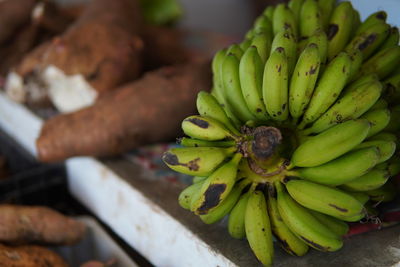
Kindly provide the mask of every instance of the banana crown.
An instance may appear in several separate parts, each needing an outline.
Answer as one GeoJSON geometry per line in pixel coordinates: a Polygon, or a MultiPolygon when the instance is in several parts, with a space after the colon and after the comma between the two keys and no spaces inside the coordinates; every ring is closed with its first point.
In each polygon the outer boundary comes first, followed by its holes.
{"type": "Polygon", "coordinates": [[[347,222],[377,220],[378,212],[373,206],[392,200],[397,193],[390,178],[400,173],[400,156],[398,151],[400,126],[400,59],[399,30],[386,23],[387,15],[383,10],[372,14],[362,22],[359,13],[348,0],[338,3],[334,0],[291,0],[286,4],[268,6],[245,35],[243,41],[218,51],[212,60],[213,84],[211,92],[199,92],[196,103],[198,114],[184,118],[181,125],[186,137],[178,139],[180,146],[166,151],[162,159],[172,169],[195,177],[192,184],[179,194],[179,205],[197,215],[204,223],[211,224],[228,217],[228,232],[234,239],[246,238],[256,258],[265,266],[271,265],[273,260],[273,235],[284,250],[292,255],[302,256],[311,248],[322,251],[336,251],[343,246],[342,238],[348,231],[347,222]]]}

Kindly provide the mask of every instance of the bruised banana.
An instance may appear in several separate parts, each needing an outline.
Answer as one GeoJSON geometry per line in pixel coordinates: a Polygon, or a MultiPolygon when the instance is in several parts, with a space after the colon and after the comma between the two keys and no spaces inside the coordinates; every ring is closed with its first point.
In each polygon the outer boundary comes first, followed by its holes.
{"type": "Polygon", "coordinates": [[[233,134],[223,125],[217,120],[212,119],[208,117],[204,117],[196,115],[188,117],[184,119],[181,125],[182,129],[186,135],[190,136],[190,137],[202,140],[213,141],[224,140],[222,139],[230,138],[230,139],[234,138],[233,134]]]}
{"type": "Polygon", "coordinates": [[[279,212],[283,220],[290,230],[294,233],[307,244],[315,249],[322,251],[334,251],[338,250],[343,246],[343,242],[340,236],[336,234],[326,226],[318,220],[305,208],[293,200],[289,194],[285,190],[282,185],[277,185],[277,203],[279,212]]]}
{"type": "Polygon", "coordinates": [[[335,10],[336,0],[319,0],[318,3],[321,15],[323,30],[328,30],[328,27],[334,8],[335,10]]]}
{"type": "Polygon", "coordinates": [[[269,189],[268,192],[268,198],[267,203],[268,213],[270,217],[271,225],[273,234],[278,240],[281,246],[285,251],[294,256],[303,256],[308,252],[309,248],[307,244],[296,236],[288,227],[284,222],[280,214],[278,209],[277,198],[276,194],[275,189],[269,189]]]}
{"type": "Polygon", "coordinates": [[[177,142],[179,144],[186,147],[233,147],[237,144],[236,143],[234,140],[216,141],[208,141],[190,138],[184,137],[178,139],[177,142]]]}
{"type": "Polygon", "coordinates": [[[294,14],[290,8],[285,4],[278,4],[275,9],[274,13],[273,22],[273,29],[274,35],[278,34],[280,31],[284,30],[290,30],[294,35],[296,38],[298,35],[297,28],[298,28],[295,15],[294,14]]]}
{"type": "Polygon", "coordinates": [[[297,53],[297,44],[296,39],[294,35],[291,31],[287,30],[284,30],[276,34],[273,40],[271,48],[271,56],[277,50],[281,48],[285,51],[285,53],[288,63],[288,76],[289,74],[290,76],[294,69],[296,63],[297,53]]]}
{"type": "Polygon", "coordinates": [[[363,213],[363,204],[350,195],[341,190],[312,182],[301,180],[291,180],[286,183],[286,187],[291,197],[303,206],[308,208],[336,218],[351,217],[356,216],[363,213]]]}
{"type": "Polygon", "coordinates": [[[378,11],[368,16],[365,21],[361,24],[357,30],[356,35],[357,35],[365,31],[375,24],[380,24],[386,22],[387,17],[387,13],[384,11],[378,11]]]}
{"type": "Polygon", "coordinates": [[[316,0],[305,0],[301,8],[300,15],[300,20],[299,24],[300,28],[300,34],[301,38],[306,38],[310,36],[317,30],[321,28],[323,28],[322,22],[321,13],[318,3],[316,0]]]}
{"type": "Polygon", "coordinates": [[[381,109],[374,109],[370,108],[373,109],[364,114],[361,118],[367,119],[371,124],[371,127],[367,137],[368,138],[380,132],[389,124],[390,120],[390,112],[387,108],[381,109]]]}
{"type": "Polygon", "coordinates": [[[165,163],[172,169],[178,172],[184,173],[189,175],[198,176],[207,176],[211,174],[225,159],[231,155],[236,151],[236,147],[225,148],[209,147],[186,147],[184,148],[173,148],[169,150],[164,154],[162,158],[165,163]]]}

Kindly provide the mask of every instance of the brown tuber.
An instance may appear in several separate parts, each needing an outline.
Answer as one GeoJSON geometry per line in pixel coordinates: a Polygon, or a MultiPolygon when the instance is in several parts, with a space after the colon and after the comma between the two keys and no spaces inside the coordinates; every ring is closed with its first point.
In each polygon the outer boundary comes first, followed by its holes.
{"type": "Polygon", "coordinates": [[[195,112],[195,101],[197,93],[201,90],[209,90],[211,82],[211,75],[208,63],[189,64],[167,67],[148,73],[141,79],[123,86],[101,98],[92,106],[73,113],[56,116],[45,122],[37,142],[37,148],[39,160],[44,161],[60,161],[70,157],[83,155],[100,156],[115,155],[146,144],[173,140],[179,130],[181,121],[187,116],[195,112]]]}
{"type": "Polygon", "coordinates": [[[80,241],[84,236],[86,228],[84,224],[71,218],[67,217],[56,211],[46,207],[32,206],[20,206],[4,204],[5,205],[0,205],[0,242],[10,244],[26,244],[30,243],[60,245],[71,245],[80,241]]]}

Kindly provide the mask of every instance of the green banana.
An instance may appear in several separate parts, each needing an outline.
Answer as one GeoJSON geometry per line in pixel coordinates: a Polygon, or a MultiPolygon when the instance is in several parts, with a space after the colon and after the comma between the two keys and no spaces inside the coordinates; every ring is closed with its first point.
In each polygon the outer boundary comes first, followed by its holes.
{"type": "Polygon", "coordinates": [[[377,110],[386,109],[388,108],[388,104],[387,101],[382,98],[380,98],[369,110],[368,112],[377,110]]]}
{"type": "Polygon", "coordinates": [[[231,44],[233,45],[229,46],[228,50],[226,51],[226,55],[232,54],[233,55],[239,60],[240,60],[240,59],[243,55],[244,52],[243,51],[238,44],[231,44]]]}
{"type": "Polygon", "coordinates": [[[193,177],[193,183],[198,183],[202,182],[206,179],[208,178],[206,177],[197,176],[193,177]]]}
{"type": "Polygon", "coordinates": [[[287,57],[288,65],[288,75],[290,76],[294,69],[296,63],[297,53],[297,44],[295,36],[289,31],[282,31],[275,35],[272,44],[270,57],[277,49],[281,47],[284,49],[286,57],[287,57]]]}
{"type": "Polygon", "coordinates": [[[247,204],[250,194],[247,192],[241,196],[236,205],[235,205],[230,213],[228,223],[228,231],[229,233],[233,238],[240,239],[244,238],[246,236],[245,227],[245,215],[247,204]]]}
{"type": "Polygon", "coordinates": [[[327,33],[328,41],[329,41],[328,48],[328,59],[331,60],[343,50],[347,44],[351,36],[352,29],[349,25],[353,22],[353,17],[354,15],[353,8],[350,2],[345,1],[338,4],[334,9],[330,19],[327,33]]]}
{"type": "Polygon", "coordinates": [[[342,216],[349,217],[355,216],[363,213],[363,205],[356,199],[342,190],[311,182],[302,180],[291,180],[286,183],[286,187],[291,197],[300,204],[305,207],[337,218],[341,218],[342,216]]]}
{"type": "Polygon", "coordinates": [[[379,50],[383,50],[391,47],[396,46],[399,44],[400,35],[399,33],[399,29],[396,27],[391,27],[390,32],[389,30],[389,35],[387,38],[379,48],[379,50]]]}
{"type": "Polygon", "coordinates": [[[390,176],[390,174],[388,170],[372,169],[372,170],[365,174],[349,182],[342,185],[343,188],[347,190],[355,191],[359,192],[360,191],[368,191],[372,190],[377,189],[386,183],[390,176]]]}
{"type": "Polygon", "coordinates": [[[190,205],[193,194],[201,189],[203,182],[196,182],[198,183],[193,183],[193,184],[185,188],[180,194],[178,198],[178,201],[181,207],[185,209],[190,210],[190,205]]]}
{"type": "Polygon", "coordinates": [[[224,125],[217,120],[212,119],[208,117],[204,117],[196,115],[188,117],[184,119],[181,125],[182,129],[186,135],[190,136],[190,137],[202,140],[212,141],[216,141],[221,140],[228,138],[234,138],[233,134],[227,129],[226,129],[224,125]]]}
{"type": "Polygon", "coordinates": [[[278,47],[271,55],[266,64],[265,67],[263,79],[263,99],[268,113],[273,120],[283,121],[287,119],[289,114],[288,107],[288,60],[284,48],[278,47]]]}
{"type": "Polygon", "coordinates": [[[226,148],[208,147],[187,147],[185,148],[173,148],[164,153],[162,158],[165,163],[172,169],[178,172],[190,175],[197,176],[207,176],[211,174],[225,159],[231,155],[236,151],[235,147],[226,148]]]}
{"type": "Polygon", "coordinates": [[[224,96],[229,107],[238,119],[243,122],[246,122],[250,120],[254,120],[254,117],[248,109],[243,96],[241,89],[239,77],[239,66],[240,62],[238,58],[233,54],[227,54],[223,62],[221,69],[223,85],[224,89],[224,96]]]}
{"type": "Polygon", "coordinates": [[[263,15],[266,16],[268,18],[269,18],[270,21],[273,21],[273,17],[275,9],[275,6],[271,5],[270,5],[264,10],[263,15]]]}
{"type": "Polygon", "coordinates": [[[328,29],[329,24],[332,13],[336,5],[336,0],[319,0],[318,3],[321,15],[321,18],[323,29],[326,30],[328,29]]]}
{"type": "Polygon", "coordinates": [[[255,34],[251,42],[251,46],[255,46],[257,49],[259,55],[263,64],[266,62],[269,56],[271,51],[272,41],[272,35],[267,32],[260,32],[255,34]]]}
{"type": "Polygon", "coordinates": [[[353,9],[353,18],[352,27],[351,36],[355,36],[358,28],[359,28],[362,22],[361,21],[361,17],[359,12],[355,9],[353,9]]]}
{"type": "Polygon", "coordinates": [[[298,60],[292,77],[290,82],[289,93],[289,109],[290,113],[293,118],[298,119],[302,115],[310,100],[318,77],[320,65],[320,57],[317,45],[313,43],[308,45],[305,49],[301,54],[298,60]]]}
{"type": "Polygon", "coordinates": [[[231,211],[238,201],[241,194],[245,186],[246,187],[250,182],[251,181],[244,180],[235,185],[234,187],[226,198],[215,208],[210,211],[206,214],[202,215],[200,215],[200,219],[205,223],[208,224],[212,224],[217,222],[224,218],[227,214],[231,211]]]}
{"type": "Polygon", "coordinates": [[[298,126],[301,129],[308,124],[313,122],[317,119],[335,102],[346,83],[349,76],[350,71],[351,59],[347,53],[341,53],[329,63],[319,80],[315,89],[307,110],[305,112],[302,123],[298,126]]]}
{"type": "Polygon", "coordinates": [[[252,35],[252,37],[248,39],[244,39],[239,45],[239,47],[242,49],[240,50],[246,51],[251,44],[251,40],[253,37],[252,35]]]}
{"type": "Polygon", "coordinates": [[[297,31],[297,25],[295,16],[291,9],[285,4],[278,4],[275,8],[273,19],[273,29],[274,35],[278,34],[281,30],[287,31],[287,30],[292,32],[296,38],[298,34],[297,31]]]}
{"type": "Polygon", "coordinates": [[[349,229],[349,225],[346,223],[338,219],[333,217],[313,210],[309,210],[310,213],[318,220],[323,224],[326,226],[333,232],[339,236],[343,236],[347,233],[349,229]]]}
{"type": "Polygon", "coordinates": [[[360,150],[349,152],[336,159],[324,164],[315,167],[301,168],[295,169],[289,172],[288,174],[321,184],[336,186],[350,181],[365,174],[376,165],[379,158],[379,151],[376,147],[371,147],[360,150]]]}
{"type": "Polygon", "coordinates": [[[183,138],[179,138],[177,141],[177,143],[185,147],[232,147],[236,145],[236,143],[234,140],[218,141],[208,141],[190,138],[184,137],[183,138]]]}
{"type": "Polygon", "coordinates": [[[318,29],[322,28],[322,21],[321,14],[318,3],[316,0],[305,0],[302,6],[300,14],[299,27],[300,25],[300,37],[302,38],[306,38],[310,36],[318,29]]]}
{"type": "Polygon", "coordinates": [[[389,34],[390,28],[389,24],[383,23],[379,23],[373,25],[364,31],[355,36],[351,42],[346,46],[346,51],[350,52],[358,49],[362,52],[364,60],[368,59],[385,40],[389,34]]]}
{"type": "Polygon", "coordinates": [[[246,236],[250,246],[259,261],[265,266],[270,266],[272,263],[274,250],[271,229],[270,221],[267,211],[266,213],[267,207],[266,202],[264,194],[260,191],[254,190],[256,191],[251,192],[248,200],[245,215],[245,226],[246,236]]]}
{"type": "Polygon", "coordinates": [[[396,155],[395,155],[389,160],[388,165],[388,170],[389,172],[392,177],[400,173],[400,156],[396,155]]]}
{"type": "Polygon", "coordinates": [[[372,136],[367,139],[368,141],[371,140],[382,140],[395,142],[397,147],[399,141],[396,135],[392,133],[386,132],[381,132],[377,134],[372,136]]]}
{"type": "Polygon", "coordinates": [[[367,136],[367,138],[372,136],[380,132],[381,131],[389,124],[390,120],[390,111],[387,109],[378,109],[376,110],[372,110],[364,114],[361,118],[367,119],[371,124],[371,127],[369,132],[367,136]]]}
{"type": "Polygon", "coordinates": [[[392,201],[396,196],[397,194],[396,186],[389,180],[386,184],[379,188],[374,190],[369,191],[365,191],[370,197],[371,200],[375,202],[382,202],[384,203],[392,201]]]}
{"type": "Polygon", "coordinates": [[[212,173],[204,183],[199,193],[199,198],[193,204],[191,208],[195,214],[199,215],[203,215],[208,213],[215,209],[219,204],[225,200],[231,191],[236,181],[237,173],[237,168],[242,156],[240,153],[236,153],[230,161],[223,164],[212,173]]]}
{"type": "Polygon", "coordinates": [[[236,135],[240,135],[240,134],[234,126],[228,117],[223,109],[219,104],[217,100],[214,96],[204,91],[200,91],[197,96],[196,103],[197,109],[200,115],[204,117],[209,117],[213,119],[223,123],[226,128],[229,129],[232,133],[236,135]]]}
{"type": "Polygon", "coordinates": [[[356,120],[350,120],[334,126],[323,132],[315,136],[307,138],[294,152],[291,159],[291,165],[299,167],[314,167],[328,162],[346,153],[358,145],[364,140],[368,133],[370,128],[370,123],[364,119],[358,119],[356,120]]]}
{"type": "Polygon", "coordinates": [[[264,66],[255,46],[250,46],[246,51],[241,59],[239,66],[239,73],[240,83],[242,91],[243,96],[249,110],[257,119],[261,121],[265,121],[269,119],[268,115],[265,108],[262,96],[262,82],[263,76],[264,66]]]}
{"type": "Polygon", "coordinates": [[[225,58],[226,53],[226,49],[222,49],[224,50],[219,50],[215,55],[212,62],[213,80],[214,87],[213,88],[211,92],[211,93],[218,101],[220,103],[226,114],[232,121],[236,126],[240,125],[240,123],[238,119],[237,119],[228,105],[224,96],[224,89],[223,85],[221,69],[222,63],[225,58]]]}
{"type": "Polygon", "coordinates": [[[355,50],[349,53],[350,58],[352,62],[350,67],[349,80],[350,81],[352,81],[356,76],[357,78],[357,74],[361,67],[363,62],[363,55],[361,51],[357,49],[355,49],[355,50]]]}
{"type": "Polygon", "coordinates": [[[276,192],[271,189],[268,193],[268,198],[267,205],[271,223],[272,231],[274,235],[279,241],[280,246],[288,253],[294,256],[303,256],[308,252],[309,248],[307,244],[296,236],[286,225],[283,221],[279,212],[278,208],[276,192]]]}
{"type": "Polygon", "coordinates": [[[267,30],[271,29],[272,27],[272,20],[270,20],[267,16],[261,15],[255,20],[253,28],[255,32],[259,31],[260,29],[267,30]]]}
{"type": "Polygon", "coordinates": [[[277,184],[277,203],[279,212],[283,220],[290,230],[298,236],[302,240],[310,246],[321,251],[334,251],[338,250],[342,247],[343,243],[340,237],[333,232],[313,216],[311,214],[307,209],[296,203],[280,184],[277,184]]]}
{"type": "Polygon", "coordinates": [[[318,51],[319,51],[321,65],[325,66],[327,57],[328,49],[328,41],[326,33],[323,30],[319,29],[310,36],[307,40],[307,44],[315,43],[318,47],[318,51]]]}
{"type": "Polygon", "coordinates": [[[288,6],[292,11],[296,20],[297,24],[299,24],[301,8],[303,4],[304,0],[291,0],[288,2],[288,6]]]}
{"type": "Polygon", "coordinates": [[[400,103],[400,74],[395,74],[385,80],[384,82],[385,86],[384,92],[384,96],[388,103],[400,103]]]}
{"type": "Polygon", "coordinates": [[[357,30],[356,35],[366,31],[367,29],[376,24],[382,23],[386,22],[387,14],[385,11],[378,11],[368,16],[366,20],[361,24],[357,30]]]}
{"type": "Polygon", "coordinates": [[[361,203],[364,205],[369,201],[369,197],[366,193],[362,192],[353,192],[349,191],[351,192],[346,192],[355,198],[361,203]]]}
{"type": "Polygon", "coordinates": [[[389,124],[386,126],[384,130],[390,132],[397,133],[400,129],[400,125],[399,121],[400,117],[400,105],[398,105],[390,108],[391,116],[389,124]]]}
{"type": "Polygon", "coordinates": [[[359,71],[358,77],[361,77],[367,74],[374,73],[378,75],[379,79],[384,79],[389,75],[398,67],[398,63],[400,59],[400,49],[399,45],[394,47],[388,48],[377,53],[361,66],[360,73],[359,71]]]}
{"type": "Polygon", "coordinates": [[[379,81],[379,77],[374,73],[371,73],[361,77],[354,81],[344,88],[341,94],[342,95],[344,95],[354,90],[360,86],[366,83],[372,82],[379,81]]]}
{"type": "MultiPolygon", "coordinates": [[[[367,111],[374,105],[381,95],[382,87],[381,83],[377,81],[363,84],[349,93],[344,95],[340,98],[318,119],[313,123],[311,127],[303,131],[306,136],[312,133],[319,133],[337,124],[350,119],[357,119],[367,111]]],[[[373,128],[371,126],[371,131],[373,128]]]]}
{"type": "Polygon", "coordinates": [[[387,160],[392,157],[396,149],[396,143],[392,141],[378,140],[369,140],[371,141],[366,141],[358,145],[354,148],[354,150],[358,150],[358,149],[370,147],[377,147],[379,151],[380,156],[378,160],[377,164],[381,163],[387,160]]]}

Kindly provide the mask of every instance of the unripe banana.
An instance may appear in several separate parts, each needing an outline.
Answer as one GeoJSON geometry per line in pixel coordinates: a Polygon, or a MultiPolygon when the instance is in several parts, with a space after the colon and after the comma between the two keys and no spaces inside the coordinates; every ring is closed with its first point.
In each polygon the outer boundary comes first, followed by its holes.
{"type": "Polygon", "coordinates": [[[362,65],[363,61],[363,55],[361,51],[357,49],[349,53],[350,58],[352,62],[351,64],[349,76],[349,81],[350,81],[354,80],[357,76],[357,74],[359,71],[362,65]]]}
{"type": "Polygon", "coordinates": [[[297,24],[295,16],[291,9],[285,4],[278,4],[275,9],[273,19],[273,29],[274,35],[278,34],[281,31],[291,31],[294,35],[296,38],[298,35],[297,24]]]}
{"type": "Polygon", "coordinates": [[[360,77],[344,88],[341,94],[342,95],[344,95],[354,90],[360,86],[366,83],[375,82],[379,81],[379,77],[374,73],[372,73],[364,76],[360,77]]]}
{"type": "Polygon", "coordinates": [[[270,266],[272,263],[274,250],[271,229],[270,220],[267,211],[267,207],[265,197],[261,191],[256,190],[251,192],[248,200],[246,209],[245,218],[245,226],[246,236],[250,246],[259,261],[265,266],[270,266]]]}
{"type": "Polygon", "coordinates": [[[360,33],[350,42],[346,48],[346,51],[350,52],[358,49],[362,52],[364,60],[368,59],[385,40],[389,34],[390,28],[389,24],[383,23],[379,23],[373,25],[364,31],[360,33]]]}
{"type": "Polygon", "coordinates": [[[259,55],[263,64],[266,62],[269,56],[271,51],[272,42],[273,36],[267,32],[260,32],[255,34],[252,40],[251,45],[256,47],[259,55]]]}
{"type": "Polygon", "coordinates": [[[328,162],[346,153],[358,145],[364,140],[368,133],[370,128],[370,123],[364,119],[360,119],[356,120],[350,120],[334,126],[323,132],[315,136],[307,138],[307,140],[298,147],[294,152],[291,159],[291,163],[293,166],[304,167],[314,167],[328,162]]]}
{"type": "Polygon", "coordinates": [[[366,113],[362,116],[362,118],[366,119],[371,123],[371,127],[369,132],[367,136],[367,138],[372,136],[378,133],[384,129],[388,124],[390,121],[390,111],[387,109],[380,109],[376,110],[372,110],[366,113]]]}
{"type": "Polygon", "coordinates": [[[372,201],[381,203],[382,202],[384,203],[392,201],[396,196],[398,192],[395,185],[389,180],[386,184],[379,188],[374,190],[368,191],[366,191],[372,201]]]}
{"type": "Polygon", "coordinates": [[[196,103],[197,109],[200,115],[204,117],[209,117],[222,123],[235,135],[240,135],[236,128],[235,128],[223,109],[219,104],[215,97],[207,92],[203,91],[202,91],[198,93],[196,103]]]}
{"type": "Polygon", "coordinates": [[[327,60],[328,46],[328,39],[326,34],[323,30],[319,29],[310,36],[307,40],[307,45],[313,43],[314,43],[318,46],[318,50],[319,52],[321,65],[325,66],[327,60]]]}
{"type": "Polygon", "coordinates": [[[363,148],[372,147],[377,147],[379,151],[380,156],[378,160],[377,164],[381,163],[387,160],[392,157],[396,149],[396,143],[392,141],[378,140],[373,140],[369,141],[366,141],[358,145],[353,149],[356,150],[363,148]]]}
{"type": "Polygon", "coordinates": [[[226,55],[231,54],[235,56],[239,61],[241,57],[242,57],[244,52],[243,51],[238,44],[231,44],[233,45],[229,46],[228,50],[226,51],[226,55]]]}
{"type": "Polygon", "coordinates": [[[256,19],[253,29],[254,29],[253,36],[254,37],[257,33],[264,32],[268,33],[271,36],[273,36],[273,32],[272,21],[267,17],[262,15],[256,19]]]}
{"type": "Polygon", "coordinates": [[[242,49],[240,50],[246,51],[251,44],[251,40],[253,37],[252,35],[251,38],[247,39],[247,38],[242,41],[239,45],[239,47],[242,49]]]}
{"type": "Polygon", "coordinates": [[[267,112],[273,120],[283,121],[287,119],[289,114],[288,107],[288,60],[284,48],[279,47],[274,51],[273,51],[265,66],[263,78],[263,97],[267,112]]]}
{"type": "Polygon", "coordinates": [[[284,49],[286,57],[287,57],[288,65],[288,75],[290,76],[294,69],[296,63],[297,55],[297,44],[295,36],[289,31],[282,31],[275,35],[275,36],[272,43],[271,52],[271,56],[278,48],[282,47],[284,49]]]}
{"type": "Polygon", "coordinates": [[[211,174],[225,159],[231,155],[236,151],[235,147],[226,148],[208,147],[188,147],[186,148],[173,148],[164,153],[162,158],[165,163],[172,169],[178,172],[190,175],[197,176],[207,176],[211,174]]]}
{"type": "Polygon", "coordinates": [[[301,7],[302,7],[304,0],[291,0],[288,2],[288,6],[292,11],[295,17],[297,24],[299,24],[300,18],[301,7]]]}
{"type": "Polygon", "coordinates": [[[351,59],[347,53],[340,53],[337,57],[332,60],[326,68],[324,72],[318,82],[315,90],[309,105],[304,115],[303,120],[299,127],[301,129],[308,124],[313,122],[317,119],[335,102],[346,83],[349,76],[350,71],[351,59]]]}
{"type": "Polygon", "coordinates": [[[355,198],[361,203],[364,205],[369,201],[369,197],[366,193],[362,192],[346,192],[355,198]]]}
{"type": "Polygon", "coordinates": [[[367,173],[349,182],[342,185],[343,189],[345,189],[351,191],[368,191],[372,190],[377,189],[386,183],[390,176],[390,174],[388,170],[373,169],[367,173]]]}
{"type": "Polygon", "coordinates": [[[245,227],[245,215],[248,199],[250,195],[248,192],[241,196],[237,203],[234,207],[230,213],[228,223],[228,231],[229,233],[233,238],[240,239],[244,238],[246,236],[245,227]]]}
{"type": "Polygon", "coordinates": [[[330,230],[339,236],[343,236],[347,233],[349,229],[349,225],[346,223],[338,219],[328,215],[323,214],[319,212],[313,210],[309,210],[312,215],[323,224],[329,228],[330,230]]]}
{"type": "Polygon", "coordinates": [[[352,30],[352,27],[349,27],[353,21],[353,17],[354,15],[352,6],[350,2],[345,1],[338,4],[333,11],[329,24],[327,33],[328,41],[329,41],[328,48],[328,59],[331,60],[344,49],[350,38],[352,30]]]}
{"type": "Polygon", "coordinates": [[[319,0],[318,3],[320,9],[322,25],[324,30],[327,31],[331,16],[336,4],[336,0],[319,0]]]}
{"type": "Polygon", "coordinates": [[[341,216],[350,217],[355,216],[363,213],[363,205],[355,198],[343,191],[338,189],[303,180],[291,180],[286,183],[286,187],[291,197],[300,204],[307,208],[338,218],[343,217],[341,216]]]}
{"type": "Polygon", "coordinates": [[[359,71],[358,77],[364,76],[364,75],[372,73],[376,73],[380,79],[384,79],[389,75],[398,67],[398,63],[400,60],[400,49],[399,45],[394,47],[388,48],[377,53],[361,66],[360,73],[359,71]]]}
{"type": "Polygon", "coordinates": [[[395,74],[388,78],[384,81],[384,96],[386,100],[390,103],[400,103],[400,72],[399,74],[395,74]]]}
{"type": "Polygon", "coordinates": [[[199,183],[205,181],[206,178],[207,180],[207,177],[196,176],[194,177],[193,178],[193,185],[195,183],[199,183]]]}
{"type": "Polygon", "coordinates": [[[294,201],[281,185],[277,185],[278,202],[278,210],[283,220],[290,230],[298,236],[302,240],[310,246],[321,251],[335,251],[341,248],[343,244],[342,239],[313,216],[311,214],[308,210],[294,201]]]}
{"type": "Polygon", "coordinates": [[[213,80],[214,87],[213,88],[211,92],[211,93],[218,101],[220,103],[226,114],[232,121],[236,126],[240,126],[240,122],[235,116],[230,108],[227,103],[224,94],[224,90],[222,78],[221,67],[226,54],[226,49],[222,49],[224,50],[219,50],[215,55],[212,62],[213,80]]]}
{"type": "Polygon", "coordinates": [[[267,121],[269,117],[263,102],[262,93],[262,82],[263,76],[264,66],[255,46],[250,46],[246,51],[241,59],[239,67],[239,73],[240,83],[242,91],[243,96],[248,108],[253,115],[260,121],[267,121]]]}
{"type": "Polygon", "coordinates": [[[394,155],[389,161],[388,167],[388,171],[389,171],[391,177],[398,175],[400,172],[400,156],[396,155],[394,155]]]}
{"type": "Polygon", "coordinates": [[[193,204],[191,208],[195,214],[199,215],[203,215],[208,213],[215,209],[219,204],[225,200],[231,191],[236,181],[237,173],[237,168],[242,156],[240,153],[237,153],[229,162],[225,163],[213,172],[204,183],[199,193],[199,199],[193,204]]]}
{"type": "Polygon", "coordinates": [[[381,132],[367,139],[368,141],[371,140],[378,140],[391,141],[396,143],[396,147],[397,146],[399,141],[396,135],[392,133],[386,132],[381,132]]]}
{"type": "Polygon", "coordinates": [[[369,28],[374,25],[379,23],[383,23],[386,22],[387,14],[385,11],[378,11],[368,16],[366,20],[361,24],[357,30],[356,35],[360,34],[360,33],[364,32],[369,28]]]}
{"type": "Polygon", "coordinates": [[[400,105],[396,105],[398,106],[391,107],[390,110],[391,114],[391,118],[389,123],[385,128],[384,130],[390,132],[397,133],[400,129],[400,122],[399,124],[400,116],[400,105]]]}
{"type": "Polygon", "coordinates": [[[234,137],[231,132],[227,129],[219,121],[212,119],[208,117],[204,117],[196,115],[188,117],[184,119],[181,125],[182,129],[186,135],[197,139],[211,141],[216,141],[234,137]]]}
{"type": "Polygon", "coordinates": [[[290,82],[289,97],[289,110],[292,117],[296,119],[302,115],[310,100],[318,77],[320,65],[320,57],[317,45],[315,44],[309,44],[301,54],[297,62],[295,69],[290,82]]]}
{"type": "Polygon", "coordinates": [[[219,141],[208,141],[190,138],[184,137],[178,139],[177,142],[179,144],[186,147],[234,147],[236,144],[237,143],[233,140],[219,141]]]}
{"type": "Polygon", "coordinates": [[[323,28],[320,9],[319,8],[318,2],[315,0],[305,0],[302,6],[300,14],[300,22],[299,20],[300,26],[300,37],[303,38],[307,38],[313,34],[317,29],[323,28]]]}
{"type": "Polygon", "coordinates": [[[368,112],[376,110],[386,109],[388,108],[388,104],[387,101],[382,98],[380,98],[369,110],[368,112]]]}
{"type": "Polygon", "coordinates": [[[312,133],[320,133],[336,124],[346,121],[350,119],[357,119],[367,111],[374,105],[381,95],[382,87],[381,83],[377,81],[369,83],[363,84],[349,93],[344,95],[340,98],[318,119],[314,122],[310,128],[304,130],[304,134],[308,135],[312,133]]]}
{"type": "Polygon", "coordinates": [[[225,199],[215,208],[210,211],[206,214],[204,215],[200,215],[200,219],[205,223],[208,224],[212,224],[217,222],[224,218],[227,214],[231,211],[238,201],[241,194],[245,186],[246,187],[250,182],[251,181],[245,180],[236,184],[234,187],[225,199]]]}
{"type": "Polygon", "coordinates": [[[201,189],[203,182],[204,181],[200,182],[194,183],[193,184],[185,188],[180,194],[178,198],[178,201],[181,207],[185,209],[190,210],[190,206],[193,194],[201,189]]]}
{"type": "Polygon", "coordinates": [[[381,50],[383,50],[391,47],[396,46],[399,44],[400,35],[399,33],[399,29],[396,27],[391,27],[390,32],[389,30],[389,35],[387,38],[379,48],[381,50]]]}
{"type": "Polygon", "coordinates": [[[221,72],[224,90],[224,96],[229,107],[238,119],[242,122],[246,122],[250,120],[254,120],[255,118],[248,109],[242,94],[239,77],[239,65],[240,61],[236,56],[232,54],[227,54],[222,64],[221,72]]]}
{"type": "Polygon", "coordinates": [[[359,12],[355,9],[353,9],[353,20],[351,28],[352,28],[351,35],[351,36],[355,36],[358,28],[360,27],[361,23],[361,17],[359,12]]]}
{"type": "Polygon", "coordinates": [[[273,21],[273,15],[275,10],[275,6],[271,5],[270,5],[264,10],[263,15],[269,18],[270,21],[273,21]]]}
{"type": "Polygon", "coordinates": [[[320,184],[336,186],[350,181],[367,173],[372,168],[375,166],[379,158],[379,153],[378,149],[374,147],[371,147],[360,150],[349,152],[338,158],[327,163],[314,167],[295,169],[288,174],[300,177],[307,180],[315,182],[320,184]]]}
{"type": "Polygon", "coordinates": [[[268,213],[270,217],[271,225],[273,234],[278,240],[281,246],[285,251],[294,256],[303,256],[308,252],[309,248],[307,244],[296,236],[288,227],[283,221],[278,209],[277,199],[276,192],[272,192],[275,190],[269,190],[267,205],[268,207],[268,213]]]}

